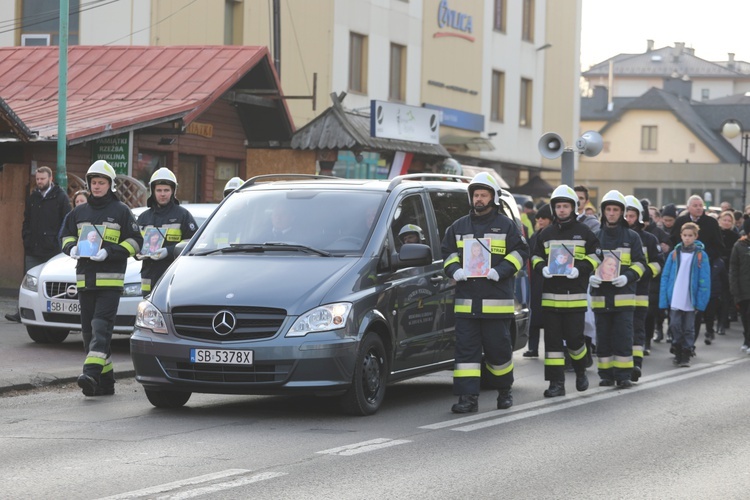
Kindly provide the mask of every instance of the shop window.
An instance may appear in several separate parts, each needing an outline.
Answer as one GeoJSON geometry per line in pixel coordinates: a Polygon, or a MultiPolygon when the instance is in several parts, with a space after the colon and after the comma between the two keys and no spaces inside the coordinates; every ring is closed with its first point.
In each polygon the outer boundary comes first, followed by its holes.
{"type": "Polygon", "coordinates": [[[217,160],[214,175],[213,202],[220,202],[223,198],[224,187],[229,180],[238,176],[239,167],[238,162],[229,160],[217,160]]]}
{"type": "Polygon", "coordinates": [[[505,82],[505,76],[504,72],[497,71],[493,71],[492,74],[491,115],[490,117],[492,121],[500,122],[504,122],[504,104],[505,82]]]}
{"type": "Polygon", "coordinates": [[[521,78],[520,99],[520,109],[519,126],[524,127],[531,127],[533,88],[533,82],[529,79],[521,78]]]}
{"type": "Polygon", "coordinates": [[[151,175],[158,169],[164,167],[168,167],[167,162],[167,155],[161,152],[147,151],[140,151],[135,159],[133,163],[132,176],[142,182],[148,187],[151,175]]]}
{"type": "Polygon", "coordinates": [[[393,101],[397,101],[401,102],[405,101],[406,57],[406,47],[396,44],[391,44],[390,57],[389,93],[389,99],[393,101]]]}
{"type": "MultiPolygon", "coordinates": [[[[60,0],[21,0],[20,36],[26,45],[59,45],[59,32],[60,0]]],[[[80,0],[69,0],[68,45],[79,45],[79,22],[80,0]]]]}
{"type": "Polygon", "coordinates": [[[356,93],[367,94],[367,37],[356,33],[350,33],[350,40],[349,69],[349,90],[356,93]]]}

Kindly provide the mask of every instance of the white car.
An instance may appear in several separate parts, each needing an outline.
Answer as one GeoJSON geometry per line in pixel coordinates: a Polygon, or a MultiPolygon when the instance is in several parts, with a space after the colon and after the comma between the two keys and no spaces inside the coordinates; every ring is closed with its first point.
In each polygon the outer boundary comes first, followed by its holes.
{"type": "MultiPolygon", "coordinates": [[[[29,270],[24,277],[20,288],[18,301],[21,321],[25,326],[29,337],[37,343],[59,343],[64,341],[71,331],[81,331],[80,306],[76,284],[76,261],[62,252],[45,263],[29,270]]],[[[115,322],[114,334],[132,334],[138,305],[142,299],[141,290],[141,262],[129,257],[125,277],[125,283],[122,297],[120,301],[115,322]]],[[[218,204],[183,204],[190,211],[199,226],[211,215],[218,204]]],[[[132,209],[136,217],[146,210],[146,206],[132,209]]]]}

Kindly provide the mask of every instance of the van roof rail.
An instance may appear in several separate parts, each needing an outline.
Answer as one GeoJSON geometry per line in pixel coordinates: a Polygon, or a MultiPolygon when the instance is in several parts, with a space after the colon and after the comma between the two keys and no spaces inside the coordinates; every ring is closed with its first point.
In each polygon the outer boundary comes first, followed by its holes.
{"type": "Polygon", "coordinates": [[[243,183],[241,188],[252,186],[261,181],[268,179],[308,179],[315,180],[313,179],[339,180],[340,178],[331,176],[312,174],[288,173],[282,173],[278,174],[266,174],[254,176],[243,183]]]}
{"type": "Polygon", "coordinates": [[[437,181],[442,180],[446,180],[458,182],[463,182],[467,183],[471,181],[472,177],[448,174],[424,173],[414,173],[410,174],[400,175],[391,180],[387,190],[390,191],[406,180],[433,180],[437,181]]]}

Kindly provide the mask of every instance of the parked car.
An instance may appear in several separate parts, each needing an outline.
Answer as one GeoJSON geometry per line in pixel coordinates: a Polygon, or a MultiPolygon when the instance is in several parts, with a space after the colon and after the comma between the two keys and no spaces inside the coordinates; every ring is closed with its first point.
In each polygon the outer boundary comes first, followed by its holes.
{"type": "MultiPolygon", "coordinates": [[[[193,392],[227,394],[310,394],[339,396],[344,412],[361,415],[375,414],[384,399],[386,384],[440,370],[452,369],[455,339],[453,306],[456,283],[444,275],[440,246],[448,225],[470,211],[466,178],[454,178],[463,182],[431,180],[432,176],[413,174],[388,181],[310,177],[299,180],[267,181],[269,176],[251,179],[226,199],[197,234],[147,298],[139,306],[130,348],[137,379],[144,387],[147,398],[156,407],[178,407],[186,404],[193,392]],[[402,244],[397,235],[406,224],[420,226],[422,242],[402,244]],[[293,219],[286,231],[273,232],[274,219],[293,219]]],[[[524,268],[517,275],[516,320],[511,328],[516,351],[526,344],[528,332],[528,277],[524,268]]],[[[502,192],[503,209],[521,226],[518,211],[512,195],[502,192]]]]}
{"type": "MultiPolygon", "coordinates": [[[[45,263],[29,270],[25,275],[19,290],[19,307],[21,319],[30,338],[37,343],[59,343],[64,341],[71,331],[81,331],[80,307],[76,285],[76,261],[65,254],[60,253],[45,263]]],[[[137,308],[142,298],[141,291],[140,262],[130,257],[127,264],[124,289],[119,305],[115,322],[114,333],[121,334],[132,334],[137,308]]],[[[185,204],[185,205],[200,226],[219,204],[185,204]]],[[[133,210],[136,219],[147,207],[139,207],[133,210]]]]}

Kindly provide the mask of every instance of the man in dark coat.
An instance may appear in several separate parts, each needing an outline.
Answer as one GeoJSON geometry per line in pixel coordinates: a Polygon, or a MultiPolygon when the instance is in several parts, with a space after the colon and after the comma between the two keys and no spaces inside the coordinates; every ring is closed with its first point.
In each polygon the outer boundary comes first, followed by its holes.
{"type": "Polygon", "coordinates": [[[687,222],[695,222],[699,227],[699,239],[703,244],[710,260],[720,258],[724,253],[724,245],[719,224],[717,220],[710,216],[705,212],[703,199],[697,195],[693,195],[688,199],[687,206],[688,213],[677,218],[671,230],[671,236],[673,247],[681,242],[681,227],[687,222]]]}

